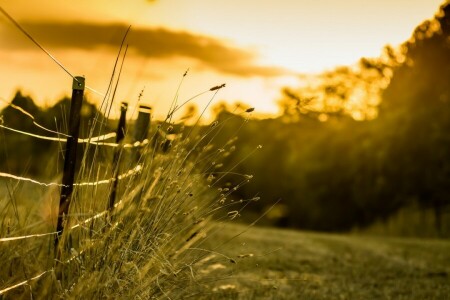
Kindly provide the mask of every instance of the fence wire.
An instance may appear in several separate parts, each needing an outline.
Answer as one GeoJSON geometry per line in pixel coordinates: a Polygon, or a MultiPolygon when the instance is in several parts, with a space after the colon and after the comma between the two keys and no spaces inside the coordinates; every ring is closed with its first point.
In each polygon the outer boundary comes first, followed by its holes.
{"type": "MultiPolygon", "coordinates": [[[[41,273],[31,278],[10,286],[0,290],[0,296],[12,290],[17,288],[28,284],[32,281],[37,280],[41,278],[46,274],[54,271],[54,267],[41,273]]],[[[10,238],[4,238],[0,239],[0,242],[10,241],[23,239],[35,237],[40,237],[58,234],[60,232],[50,232],[52,233],[39,234],[10,238]]],[[[103,216],[107,214],[108,210],[99,213],[90,218],[87,219],[80,223],[74,225],[69,229],[71,230],[79,227],[103,216]]],[[[61,262],[65,264],[69,263],[78,257],[86,251],[82,250],[77,253],[65,261],[61,262]]],[[[122,202],[122,200],[113,205],[116,209],[122,202]]],[[[112,228],[116,228],[117,224],[116,222],[112,228]]]]}
{"type": "MultiPolygon", "coordinates": [[[[10,15],[0,6],[0,13],[4,15],[16,28],[20,31],[32,42],[40,49],[52,60],[67,74],[75,80],[76,80],[75,76],[58,60],[57,60],[55,56],[53,55],[46,49],[35,39],[10,15]]],[[[96,94],[101,95],[99,96],[105,97],[105,94],[102,93],[86,85],[86,89],[90,90],[96,94]]]]}
{"type": "MultiPolygon", "coordinates": [[[[50,269],[40,273],[37,275],[26,280],[22,281],[18,283],[2,289],[0,291],[0,296],[5,294],[10,291],[22,286],[26,285],[33,281],[37,280],[41,278],[46,274],[49,273],[54,272],[54,267],[50,269]]],[[[82,250],[69,258],[66,260],[59,263],[67,264],[76,259],[86,251],[82,250]]]]}
{"type": "MultiPolygon", "coordinates": [[[[141,141],[137,141],[133,143],[120,144],[116,143],[108,142],[102,142],[117,136],[115,132],[111,132],[106,134],[94,137],[88,138],[83,139],[79,138],[78,141],[79,144],[90,144],[94,145],[111,147],[118,148],[116,147],[129,148],[137,148],[145,146],[149,143],[148,139],[141,141]]],[[[32,137],[39,139],[52,141],[66,143],[68,139],[64,138],[52,137],[30,133],[25,131],[23,131],[16,129],[0,124],[0,128],[1,128],[20,134],[32,137]]]]}
{"type": "MultiPolygon", "coordinates": [[[[58,183],[53,182],[47,183],[41,182],[34,179],[19,176],[7,173],[0,172],[0,177],[14,179],[20,181],[24,181],[33,183],[38,185],[50,187],[48,186],[55,186],[62,187],[66,185],[58,183]]],[[[116,178],[112,177],[111,178],[92,182],[86,182],[74,183],[73,186],[95,186],[99,185],[106,184],[116,181],[116,178]]],[[[142,169],[142,165],[137,165],[137,166],[119,175],[117,180],[121,180],[140,172],[142,169]]]]}
{"type": "Polygon", "coordinates": [[[31,282],[39,279],[45,275],[46,274],[53,271],[53,269],[51,269],[46,271],[45,271],[29,279],[25,280],[21,282],[6,288],[0,290],[0,295],[2,295],[12,290],[27,284],[31,282]]]}
{"type": "MultiPolygon", "coordinates": [[[[15,241],[20,240],[27,239],[44,237],[46,236],[59,234],[60,232],[56,231],[54,232],[34,234],[19,236],[12,237],[0,238],[0,243],[3,242],[15,241]]],[[[109,210],[104,211],[100,212],[93,216],[81,222],[70,227],[71,230],[79,227],[103,216],[107,214],[109,210]]],[[[137,165],[136,167],[118,176],[119,181],[134,175],[138,173],[142,170],[142,165],[137,165]]],[[[95,186],[100,184],[104,184],[112,182],[116,180],[115,178],[111,178],[107,180],[103,180],[95,182],[89,182],[75,183],[74,186],[95,186]]],[[[33,182],[39,184],[48,186],[49,184],[41,183],[31,179],[27,178],[21,178],[21,180],[25,180],[33,182]]],[[[115,209],[123,202],[121,200],[114,204],[115,209]]],[[[61,184],[55,183],[50,183],[53,185],[62,186],[61,184]]],[[[0,177],[4,175],[5,173],[0,173],[0,177]]],[[[10,177],[15,175],[6,174],[10,177]]]]}

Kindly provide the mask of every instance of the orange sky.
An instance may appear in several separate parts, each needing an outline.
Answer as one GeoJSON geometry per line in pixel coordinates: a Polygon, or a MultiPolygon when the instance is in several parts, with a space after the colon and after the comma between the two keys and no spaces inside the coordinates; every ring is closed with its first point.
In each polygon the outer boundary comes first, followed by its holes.
{"type": "MultiPolygon", "coordinates": [[[[302,74],[317,72],[337,66],[355,63],[361,56],[378,56],[385,44],[398,45],[409,37],[416,25],[435,14],[443,0],[386,0],[372,1],[350,0],[290,0],[270,1],[266,0],[224,1],[200,0],[159,0],[155,1],[133,0],[79,0],[75,2],[56,0],[31,1],[27,0],[0,0],[0,5],[16,19],[74,75],[85,75],[88,85],[102,92],[106,90],[120,41],[127,25],[133,25],[129,38],[129,49],[117,95],[117,101],[127,100],[133,103],[141,90],[145,88],[143,101],[153,106],[156,114],[161,116],[165,114],[172,100],[181,77],[186,69],[191,70],[180,91],[180,101],[221,83],[227,83],[227,87],[218,94],[217,100],[242,101],[256,107],[258,112],[277,112],[276,101],[283,86],[300,84],[302,74]]],[[[0,18],[0,98],[10,99],[19,86],[41,103],[49,105],[57,98],[70,93],[71,79],[41,51],[29,41],[1,15],[0,18]]],[[[205,104],[212,94],[207,94],[195,101],[200,105],[205,104]]],[[[101,98],[91,93],[92,100],[99,102],[101,98]]]]}

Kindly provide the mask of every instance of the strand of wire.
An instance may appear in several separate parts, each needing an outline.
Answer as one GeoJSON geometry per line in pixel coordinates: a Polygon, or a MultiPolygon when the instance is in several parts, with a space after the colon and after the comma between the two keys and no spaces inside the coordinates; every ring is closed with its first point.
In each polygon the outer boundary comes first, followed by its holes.
{"type": "MultiPolygon", "coordinates": [[[[0,124],[0,128],[3,128],[10,131],[37,138],[41,139],[46,140],[61,142],[65,142],[68,140],[65,138],[52,137],[41,135],[35,134],[24,131],[23,131],[16,129],[3,125],[0,124]]],[[[77,143],[96,143],[96,142],[105,140],[113,138],[116,136],[116,132],[111,132],[106,134],[95,137],[88,138],[84,139],[79,138],[77,143]]],[[[65,136],[69,137],[71,136],[67,135],[65,136]]],[[[61,133],[55,132],[56,133],[60,134],[61,133]]]]}
{"type": "MultiPolygon", "coordinates": [[[[67,74],[72,78],[78,82],[78,81],[72,73],[53,55],[47,50],[35,39],[11,16],[0,6],[0,13],[1,13],[18,29],[31,41],[40,49],[52,60],[67,74]]],[[[104,96],[104,94],[95,89],[90,87],[86,85],[85,87],[91,91],[101,96],[104,96]]]]}
{"type": "MultiPolygon", "coordinates": [[[[44,233],[34,234],[19,236],[12,237],[0,238],[0,242],[4,242],[15,241],[33,238],[38,238],[52,235],[56,235],[60,233],[60,231],[56,231],[54,232],[44,233]]],[[[74,225],[69,228],[71,230],[78,228],[86,224],[102,217],[106,215],[109,211],[110,210],[105,210],[101,212],[100,212],[89,218],[81,222],[74,225]]],[[[120,205],[122,204],[123,200],[121,200],[114,204],[114,208],[116,208],[120,205]]]]}
{"type": "MultiPolygon", "coordinates": [[[[51,269],[44,271],[33,277],[13,285],[2,289],[1,291],[0,289],[0,296],[5,294],[8,292],[24,285],[26,285],[33,281],[35,281],[41,278],[46,274],[54,271],[54,268],[51,268],[51,269]]],[[[66,260],[65,261],[61,261],[61,263],[65,264],[69,263],[77,258],[85,252],[83,249],[82,251],[78,252],[77,252],[66,260]]]]}
{"type": "Polygon", "coordinates": [[[18,283],[8,287],[1,290],[0,291],[0,295],[2,295],[12,290],[22,286],[28,284],[32,281],[38,280],[46,274],[53,271],[53,269],[51,269],[46,271],[45,271],[31,278],[18,283]]]}
{"type": "MultiPolygon", "coordinates": [[[[14,179],[20,181],[24,181],[33,183],[39,185],[48,187],[53,186],[63,187],[65,185],[58,183],[53,182],[47,183],[41,182],[34,179],[19,176],[7,173],[0,172],[0,177],[5,178],[14,179]]],[[[112,178],[92,182],[88,182],[74,183],[73,186],[96,186],[110,183],[116,181],[116,178],[112,177],[112,178]]],[[[142,170],[142,165],[137,165],[137,166],[118,176],[118,181],[125,179],[138,173],[142,170]]]]}
{"type": "MultiPolygon", "coordinates": [[[[116,132],[112,132],[100,136],[82,139],[78,139],[78,143],[83,144],[91,144],[101,146],[117,147],[130,148],[143,147],[149,143],[148,139],[141,141],[137,141],[133,143],[129,143],[121,144],[109,142],[102,142],[102,141],[116,137],[116,132]]],[[[0,124],[0,128],[1,128],[17,133],[25,135],[39,139],[65,143],[68,139],[62,138],[45,136],[31,133],[12,128],[4,125],[0,124]]]]}
{"type": "Polygon", "coordinates": [[[71,136],[60,132],[49,129],[42,125],[36,122],[35,117],[30,113],[24,109],[19,106],[13,104],[8,101],[7,101],[1,97],[0,96],[0,100],[4,101],[2,102],[8,103],[8,106],[18,111],[24,115],[30,118],[35,126],[46,131],[56,134],[61,135],[68,137],[70,137],[71,136]]]}
{"type": "Polygon", "coordinates": [[[38,47],[44,52],[61,68],[71,77],[75,80],[75,78],[55,57],[48,51],[35,40],[18,22],[13,18],[0,6],[0,11],[8,20],[12,22],[15,27],[17,28],[29,39],[38,47]]]}

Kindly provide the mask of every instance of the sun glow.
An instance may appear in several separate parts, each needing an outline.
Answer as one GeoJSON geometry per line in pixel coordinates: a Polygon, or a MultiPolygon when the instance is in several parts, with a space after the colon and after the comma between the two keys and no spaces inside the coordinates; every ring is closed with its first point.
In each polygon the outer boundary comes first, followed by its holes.
{"type": "MultiPolygon", "coordinates": [[[[79,0],[76,5],[68,5],[56,0],[43,0],[36,3],[25,0],[16,0],[13,5],[7,1],[0,0],[0,4],[21,22],[38,24],[48,22],[97,24],[92,34],[103,34],[109,28],[101,28],[102,24],[131,24],[134,31],[147,31],[153,38],[164,32],[159,42],[150,41],[144,44],[151,50],[134,49],[131,41],[118,96],[121,100],[131,98],[135,99],[144,88],[149,99],[158,99],[154,104],[160,111],[166,111],[171,101],[179,77],[187,68],[191,69],[191,78],[182,89],[187,95],[223,82],[228,84],[218,97],[232,103],[238,101],[245,102],[265,113],[278,111],[277,101],[284,86],[298,86],[303,82],[298,74],[319,73],[337,66],[354,64],[362,56],[379,56],[385,44],[397,45],[409,38],[414,28],[426,18],[432,17],[442,0],[394,1],[324,1],[286,0],[275,3],[267,0],[227,1],[219,3],[205,0],[180,1],[168,0],[151,2],[138,0],[125,4],[121,1],[100,0],[96,1],[79,0]],[[205,46],[213,49],[196,56],[205,46]]],[[[19,85],[30,93],[39,103],[49,103],[69,90],[64,84],[68,79],[36,48],[18,49],[8,47],[24,37],[4,18],[0,16],[0,56],[3,66],[9,72],[0,74],[0,96],[8,99],[19,85]]],[[[90,85],[99,90],[106,88],[118,46],[113,43],[77,49],[64,48],[55,41],[50,40],[43,44],[75,74],[85,75],[90,85]]],[[[35,28],[29,24],[25,27],[32,34],[36,34],[35,28]]],[[[122,32],[112,32],[111,36],[121,36],[122,32]]],[[[93,42],[103,37],[91,37],[93,42]]],[[[104,37],[101,43],[109,42],[104,37]]]]}

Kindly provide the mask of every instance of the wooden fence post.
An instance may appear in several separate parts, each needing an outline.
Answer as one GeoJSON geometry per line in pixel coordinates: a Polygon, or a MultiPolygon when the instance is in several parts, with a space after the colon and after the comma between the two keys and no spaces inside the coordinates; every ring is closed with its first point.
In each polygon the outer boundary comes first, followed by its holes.
{"type": "Polygon", "coordinates": [[[121,112],[119,121],[116,134],[116,143],[120,145],[115,150],[113,158],[113,173],[114,179],[109,199],[109,204],[108,208],[110,214],[114,207],[115,200],[117,192],[118,181],[119,177],[120,162],[119,162],[122,149],[121,148],[121,143],[125,136],[126,124],[126,116],[128,105],[129,104],[125,102],[121,102],[121,112]]]}
{"type": "MultiPolygon", "coordinates": [[[[134,142],[143,142],[146,138],[147,140],[150,125],[151,117],[151,107],[144,105],[140,105],[139,110],[138,117],[135,124],[134,133],[134,142]]],[[[131,161],[133,165],[139,162],[142,156],[142,146],[137,148],[133,148],[131,161]]],[[[142,198],[143,186],[134,198],[136,202],[137,201],[142,198]]]]}
{"type": "MultiPolygon", "coordinates": [[[[150,124],[151,116],[151,111],[152,111],[151,107],[143,105],[139,105],[139,112],[138,117],[135,124],[134,137],[134,141],[137,142],[142,142],[148,137],[148,133],[150,124]]],[[[141,151],[137,149],[134,150],[134,155],[133,160],[134,162],[138,162],[141,156],[141,151]]]]}
{"type": "Polygon", "coordinates": [[[71,103],[69,117],[69,129],[65,153],[65,157],[62,184],[59,207],[59,210],[57,222],[57,235],[55,239],[55,248],[57,248],[59,240],[63,232],[64,226],[64,219],[68,214],[71,197],[73,190],[73,186],[77,153],[78,140],[81,115],[80,114],[82,105],[85,86],[85,78],[81,76],[78,76],[73,79],[71,103]]]}

